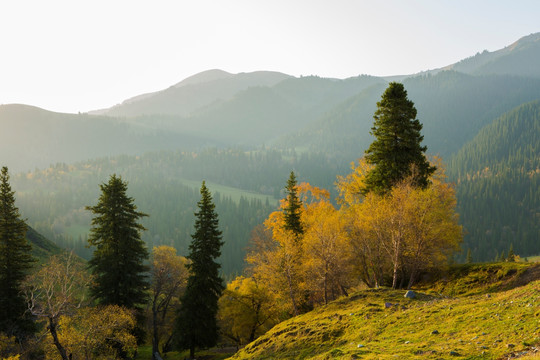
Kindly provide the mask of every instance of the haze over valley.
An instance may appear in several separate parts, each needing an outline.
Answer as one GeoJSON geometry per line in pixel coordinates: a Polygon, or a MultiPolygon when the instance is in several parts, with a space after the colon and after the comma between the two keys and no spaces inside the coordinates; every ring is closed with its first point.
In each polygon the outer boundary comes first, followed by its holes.
{"type": "MultiPolygon", "coordinates": [[[[391,79],[364,75],[343,79],[322,78],[317,76],[296,77],[277,72],[263,71],[234,74],[215,69],[196,74],[163,90],[134,97],[110,108],[75,114],[57,113],[27,105],[0,105],[0,152],[3,163],[14,173],[13,180],[22,212],[32,226],[61,245],[78,248],[81,254],[88,256],[89,250],[83,247],[89,224],[89,216],[82,208],[94,201],[100,184],[113,172],[127,179],[140,208],[152,215],[144,221],[149,230],[143,236],[148,245],[171,244],[182,250],[187,249],[192,223],[178,214],[191,214],[200,180],[208,180],[211,190],[219,192],[218,206],[229,206],[232,224],[225,224],[226,253],[229,259],[224,261],[225,272],[240,272],[243,266],[244,251],[251,229],[263,220],[283,195],[282,190],[288,173],[293,169],[301,180],[334,191],[336,176],[348,173],[350,163],[362,157],[373,138],[370,134],[376,104],[391,79]],[[239,211],[253,215],[248,221],[240,221],[239,211]]],[[[490,260],[513,245],[515,251],[526,256],[538,254],[539,221],[538,176],[538,110],[540,95],[540,73],[537,64],[540,52],[540,34],[531,34],[500,50],[480,53],[437,70],[400,77],[417,109],[428,156],[442,156],[450,180],[456,183],[461,220],[467,232],[458,260],[469,249],[477,260],[490,260]]]]}

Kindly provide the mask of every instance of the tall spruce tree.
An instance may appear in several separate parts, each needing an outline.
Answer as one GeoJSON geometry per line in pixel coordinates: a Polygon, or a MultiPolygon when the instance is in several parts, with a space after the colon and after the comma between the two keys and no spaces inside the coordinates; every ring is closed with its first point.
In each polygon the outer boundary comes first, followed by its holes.
{"type": "Polygon", "coordinates": [[[420,133],[422,125],[416,117],[417,113],[413,102],[408,99],[403,84],[392,82],[384,92],[381,99],[377,104],[377,109],[374,115],[374,124],[371,133],[376,138],[366,152],[365,160],[375,167],[367,173],[363,194],[373,192],[382,195],[388,193],[392,187],[407,177],[412,176],[415,186],[424,188],[429,185],[429,176],[437,169],[430,165],[424,154],[428,147],[420,145],[424,137],[420,133]]]}
{"type": "Polygon", "coordinates": [[[94,214],[88,243],[96,248],[89,262],[90,271],[95,275],[95,282],[91,289],[91,295],[102,305],[118,305],[133,309],[139,309],[146,302],[148,285],[146,274],[149,269],[144,263],[148,256],[148,252],[144,243],[141,239],[140,234],[145,228],[138,223],[139,219],[148,215],[138,211],[133,198],[127,196],[127,182],[122,181],[121,177],[112,174],[108,183],[99,185],[102,192],[97,205],[85,207],[94,214]]]}
{"type": "Polygon", "coordinates": [[[218,330],[216,318],[218,309],[218,301],[224,288],[223,282],[219,275],[220,264],[215,261],[221,254],[222,238],[222,233],[218,228],[218,216],[215,209],[210,192],[203,181],[200,191],[201,199],[198,203],[199,211],[195,213],[196,218],[195,225],[195,232],[192,236],[192,241],[189,247],[191,253],[186,257],[192,262],[187,265],[190,272],[185,293],[181,300],[181,306],[176,321],[177,342],[180,348],[190,350],[190,358],[194,358],[196,348],[215,346],[218,338],[218,330]]]}
{"type": "Polygon", "coordinates": [[[287,205],[284,209],[284,217],[285,221],[284,228],[292,232],[298,240],[304,232],[303,226],[301,222],[301,215],[302,203],[298,196],[297,191],[297,182],[296,177],[293,171],[291,171],[287,184],[286,188],[287,194],[287,205]]]}
{"type": "Polygon", "coordinates": [[[27,225],[22,219],[16,206],[14,194],[9,183],[8,167],[3,167],[0,176],[0,331],[20,339],[32,332],[34,328],[33,322],[26,312],[27,308],[26,302],[21,293],[21,285],[32,265],[35,260],[31,254],[32,248],[26,238],[27,225]]]}

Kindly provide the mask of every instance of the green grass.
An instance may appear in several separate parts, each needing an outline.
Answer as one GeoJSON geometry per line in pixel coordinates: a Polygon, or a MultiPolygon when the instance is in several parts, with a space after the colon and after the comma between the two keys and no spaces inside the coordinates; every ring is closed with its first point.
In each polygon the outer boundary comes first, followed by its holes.
{"type": "Polygon", "coordinates": [[[534,256],[526,257],[528,263],[529,262],[536,263],[540,262],[540,255],[538,256],[534,256]]]}
{"type": "Polygon", "coordinates": [[[425,284],[420,283],[418,287],[430,292],[450,296],[458,296],[472,295],[497,291],[508,289],[515,287],[520,280],[523,273],[532,265],[527,263],[507,262],[501,263],[477,263],[452,266],[445,272],[435,275],[431,281],[425,284]]]}
{"type": "MultiPolygon", "coordinates": [[[[213,194],[217,192],[221,194],[221,196],[229,197],[237,203],[239,202],[241,197],[248,199],[257,199],[266,202],[267,198],[271,205],[277,205],[279,201],[272,196],[257,193],[236,188],[222,185],[215,183],[210,182],[206,182],[206,186],[210,189],[211,193],[213,194]]],[[[201,186],[201,182],[192,180],[183,179],[179,179],[184,185],[199,189],[201,186]]]]}
{"type": "MultiPolygon", "coordinates": [[[[232,352],[227,352],[223,349],[216,348],[215,349],[196,351],[195,355],[197,359],[207,359],[218,360],[230,358],[232,352]]],[[[152,347],[153,346],[149,345],[138,347],[137,360],[152,360],[152,347]]],[[[174,351],[165,354],[164,359],[169,360],[183,360],[189,358],[189,351],[180,352],[174,351]]]]}
{"type": "Polygon", "coordinates": [[[412,300],[404,298],[404,290],[379,289],[361,291],[305,314],[279,324],[235,355],[232,359],[498,359],[509,353],[525,351],[531,346],[540,344],[540,266],[504,263],[500,264],[474,264],[453,268],[429,287],[424,283],[425,290],[417,290],[417,298],[412,300]],[[385,308],[385,303],[395,304],[389,308],[385,308]]]}

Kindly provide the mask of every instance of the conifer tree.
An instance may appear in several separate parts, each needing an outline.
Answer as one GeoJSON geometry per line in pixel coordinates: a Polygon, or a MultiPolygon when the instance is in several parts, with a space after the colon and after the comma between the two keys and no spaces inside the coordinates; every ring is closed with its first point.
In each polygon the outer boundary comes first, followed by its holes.
{"type": "Polygon", "coordinates": [[[507,258],[508,263],[509,262],[515,262],[515,256],[513,248],[513,244],[511,242],[507,258]]]}
{"type": "Polygon", "coordinates": [[[195,213],[196,218],[195,225],[195,232],[192,236],[192,241],[189,247],[191,253],[186,257],[192,262],[187,265],[190,272],[186,289],[181,301],[181,306],[178,314],[176,327],[179,348],[190,350],[190,358],[194,358],[196,348],[214,346],[218,338],[217,316],[218,308],[218,301],[224,288],[223,282],[219,275],[220,264],[215,261],[221,255],[222,233],[218,228],[218,216],[210,193],[203,180],[200,191],[201,199],[198,203],[199,211],[195,213]]]}
{"type": "Polygon", "coordinates": [[[14,335],[21,338],[33,331],[33,322],[25,313],[27,309],[26,301],[21,293],[21,285],[32,265],[35,260],[31,254],[32,248],[26,238],[27,225],[21,218],[19,211],[15,204],[15,198],[9,182],[8,168],[3,166],[0,176],[0,331],[12,336],[14,335]]]}
{"type": "Polygon", "coordinates": [[[299,198],[297,192],[297,183],[295,175],[293,171],[291,171],[289,179],[288,179],[286,188],[287,194],[286,201],[287,199],[287,204],[284,210],[284,219],[285,221],[284,226],[285,230],[290,230],[298,239],[304,232],[304,230],[301,221],[301,215],[302,203],[299,198]]]}
{"type": "Polygon", "coordinates": [[[471,248],[467,249],[466,259],[466,263],[469,264],[473,263],[472,262],[472,254],[470,249],[471,248]]]}
{"type": "Polygon", "coordinates": [[[416,117],[417,113],[413,102],[407,98],[407,92],[401,83],[391,82],[383,94],[381,99],[377,104],[377,109],[374,115],[375,122],[371,132],[376,138],[366,152],[366,160],[368,164],[374,165],[373,169],[368,172],[365,183],[365,188],[361,191],[365,194],[372,192],[381,195],[387,194],[397,183],[412,175],[416,187],[427,188],[429,183],[428,178],[435,171],[435,167],[430,165],[424,154],[428,147],[420,145],[424,137],[420,133],[422,125],[416,117]]]}
{"type": "Polygon", "coordinates": [[[146,275],[148,268],[144,263],[148,256],[148,252],[140,236],[140,232],[146,229],[137,220],[148,215],[138,211],[133,198],[127,196],[127,182],[122,181],[121,177],[112,174],[108,183],[99,185],[102,192],[97,205],[85,207],[94,214],[88,243],[96,248],[89,263],[90,270],[95,276],[95,282],[91,289],[91,294],[101,305],[120,305],[131,309],[139,308],[146,302],[148,285],[146,275]]]}

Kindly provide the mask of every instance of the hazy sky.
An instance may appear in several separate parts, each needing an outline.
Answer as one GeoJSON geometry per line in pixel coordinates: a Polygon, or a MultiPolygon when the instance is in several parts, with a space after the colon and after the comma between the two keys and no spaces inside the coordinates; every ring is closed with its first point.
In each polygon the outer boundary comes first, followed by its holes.
{"type": "Polygon", "coordinates": [[[193,74],[209,69],[218,68],[234,73],[261,70],[279,71],[296,76],[312,74],[327,77],[344,78],[361,74],[380,75],[408,74],[448,65],[485,49],[493,51],[508,45],[525,35],[540,31],[540,0],[427,0],[417,1],[395,0],[376,1],[350,0],[195,0],[191,1],[57,0],[0,0],[0,104],[22,103],[62,112],[81,112],[111,106],[133,96],[166,88],[193,74]]]}

